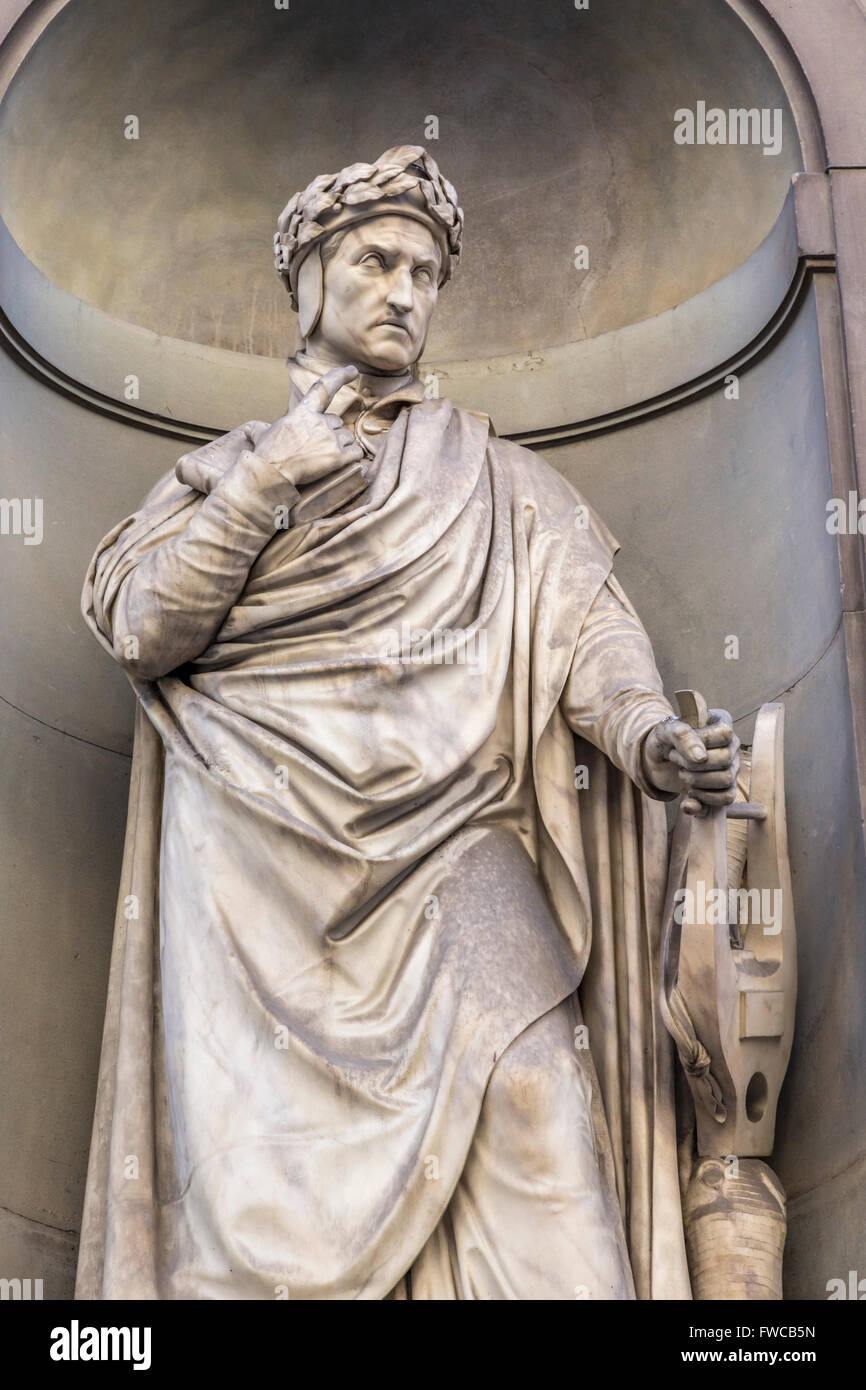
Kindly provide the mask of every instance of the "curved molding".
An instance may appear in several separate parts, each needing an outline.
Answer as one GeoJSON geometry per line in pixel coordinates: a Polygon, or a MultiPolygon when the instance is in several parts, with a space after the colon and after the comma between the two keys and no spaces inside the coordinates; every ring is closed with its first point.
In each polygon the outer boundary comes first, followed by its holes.
{"type": "Polygon", "coordinates": [[[862,102],[863,78],[866,62],[866,14],[861,0],[726,0],[750,28],[775,67],[784,85],[803,141],[807,119],[806,98],[814,113],[814,121],[819,131],[824,164],[806,164],[806,168],[862,168],[866,159],[866,103],[862,102]]]}
{"type": "Polygon", "coordinates": [[[818,108],[814,94],[792,45],[779,23],[768,11],[768,6],[755,0],[726,0],[727,5],[733,10],[750,31],[773,65],[786,93],[798,133],[804,170],[808,172],[825,171],[827,159],[824,137],[818,108]]]}
{"type": "Polygon", "coordinates": [[[617,411],[557,428],[512,433],[509,437],[528,447],[549,448],[630,425],[653,415],[677,408],[709,392],[723,388],[731,374],[738,375],[746,371],[778,341],[796,315],[808,290],[813,273],[833,269],[833,262],[810,257],[800,262],[795,276],[783,301],[767,323],[741,351],[702,374],[666,392],[617,411]]]}
{"type": "MultiPolygon", "coordinates": [[[[726,372],[744,364],[780,329],[796,302],[811,251],[833,264],[828,240],[816,240],[801,215],[805,201],[794,184],[772,230],[753,254],[735,271],[670,311],[597,337],[531,353],[462,361],[422,363],[422,372],[435,374],[441,394],[491,415],[500,433],[531,443],[553,442],[614,427],[638,416],[668,408],[708,389],[726,372]]],[[[244,418],[274,419],[285,407],[287,388],[284,365],[280,360],[227,351],[164,336],[113,318],[56,286],[29,261],[0,219],[0,275],[7,290],[0,329],[6,347],[27,370],[82,405],[132,425],[191,442],[216,437],[244,418]],[[123,399],[128,379],[135,378],[136,402],[123,399]]]]}
{"type": "Polygon", "coordinates": [[[0,17],[0,98],[1,101],[16,73],[44,30],[70,0],[33,0],[32,4],[24,0],[11,0],[0,17]]]}
{"type": "MultiPolygon", "coordinates": [[[[797,201],[792,190],[772,230],[753,254],[737,269],[699,294],[661,315],[594,338],[520,354],[462,361],[422,363],[423,371],[437,375],[440,391],[461,404],[488,410],[500,432],[531,444],[550,444],[618,427],[644,415],[673,407],[717,384],[727,372],[743,366],[781,330],[802,289],[807,255],[831,249],[800,244],[797,201]]],[[[4,345],[29,372],[85,407],[138,427],[189,442],[213,438],[244,418],[274,419],[285,407],[287,384],[281,360],[231,352],[161,335],[111,317],[56,286],[32,264],[0,220],[0,275],[6,287],[0,331],[4,345]],[[129,377],[136,379],[137,399],[125,400],[129,377]]],[[[806,171],[822,169],[826,163],[819,115],[809,82],[783,29],[784,17],[773,19],[774,0],[726,0],[774,64],[794,111],[806,171]]],[[[69,0],[39,0],[25,7],[17,0],[17,17],[0,48],[0,98],[41,33],[69,0]]]]}
{"type": "Polygon", "coordinates": [[[136,428],[141,428],[185,442],[206,442],[216,437],[218,432],[135,408],[89,388],[81,382],[61,371],[39,354],[15,328],[4,311],[0,308],[0,345],[21,367],[50,388],[81,406],[136,428]]]}
{"type": "Polygon", "coordinates": [[[745,365],[770,337],[775,338],[796,305],[808,265],[798,232],[797,200],[793,187],[772,230],[754,253],[740,267],[699,294],[663,314],[597,337],[517,358],[500,358],[432,367],[440,376],[447,395],[462,404],[481,403],[501,432],[530,445],[562,443],[587,434],[602,432],[682,403],[715,385],[727,372],[745,365]]]}

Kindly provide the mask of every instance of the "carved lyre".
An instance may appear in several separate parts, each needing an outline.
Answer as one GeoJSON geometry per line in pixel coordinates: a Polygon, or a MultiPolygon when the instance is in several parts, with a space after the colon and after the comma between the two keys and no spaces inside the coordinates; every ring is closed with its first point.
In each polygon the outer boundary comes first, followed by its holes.
{"type": "MultiPolygon", "coordinates": [[[[780,1299],[781,1269],[786,1226],[784,1192],[772,1169],[760,1159],[772,1153],[777,1103],[790,1056],[796,996],[796,936],[786,830],[783,755],[784,708],[769,702],[758,713],[751,755],[744,749],[736,802],[695,816],[680,812],[673,835],[662,935],[660,995],[663,1018],[676,1043],[695,1104],[697,1154],[684,1201],[686,1235],[694,1297],[700,1299],[780,1299]]],[[[707,722],[706,704],[695,691],[677,691],[682,717],[696,728],[707,722]]]]}

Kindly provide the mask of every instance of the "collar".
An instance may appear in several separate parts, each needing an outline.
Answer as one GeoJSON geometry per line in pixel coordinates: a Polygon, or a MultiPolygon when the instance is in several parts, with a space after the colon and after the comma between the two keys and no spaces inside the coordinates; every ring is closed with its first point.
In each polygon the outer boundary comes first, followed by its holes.
{"type": "MultiPolygon", "coordinates": [[[[382,376],[365,373],[341,389],[334,398],[330,410],[343,416],[347,420],[384,402],[406,404],[415,403],[424,399],[424,387],[410,369],[400,376],[382,376]]],[[[291,407],[299,400],[330,368],[302,350],[287,360],[287,369],[292,388],[291,407]]]]}

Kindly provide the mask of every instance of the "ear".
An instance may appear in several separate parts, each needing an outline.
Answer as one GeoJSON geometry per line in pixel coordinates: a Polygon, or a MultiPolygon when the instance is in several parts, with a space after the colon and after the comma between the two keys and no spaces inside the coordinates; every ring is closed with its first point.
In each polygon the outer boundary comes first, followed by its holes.
{"type": "Polygon", "coordinates": [[[297,285],[298,317],[300,334],[305,341],[314,330],[320,318],[323,306],[323,267],[318,244],[307,255],[299,268],[297,285]]]}

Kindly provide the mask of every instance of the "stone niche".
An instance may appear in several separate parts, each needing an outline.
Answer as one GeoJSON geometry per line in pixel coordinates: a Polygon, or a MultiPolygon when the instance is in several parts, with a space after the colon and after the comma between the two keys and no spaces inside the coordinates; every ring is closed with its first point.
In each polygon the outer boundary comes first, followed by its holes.
{"type": "Polygon", "coordinates": [[[98,1061],[128,778],[133,701],[124,679],[86,633],[78,611],[81,582],[95,543],[190,445],[248,418],[272,418],[285,408],[284,355],[294,347],[296,325],[271,260],[274,219],[290,193],[314,176],[398,143],[426,144],[460,193],[466,216],[466,255],[443,296],[424,364],[444,395],[490,412],[498,429],[538,448],[586,493],[623,544],[617,570],[651,634],[668,691],[689,684],[732,711],[745,738],[762,701],[786,703],[788,812],[801,955],[798,1029],[772,1160],[790,1195],[787,1294],[814,1299],[863,1259],[865,1217],[851,1196],[863,1176],[866,1098],[847,1082],[864,1058],[864,856],[850,669],[859,559],[825,528],[826,504],[845,480],[832,420],[846,411],[833,238],[819,130],[785,44],[767,39],[767,6],[704,0],[574,6],[554,0],[408,5],[399,0],[296,2],[287,10],[243,0],[153,0],[120,7],[105,0],[23,5],[0,50],[0,250],[4,346],[0,367],[5,495],[42,497],[45,535],[39,547],[5,536],[0,547],[6,645],[0,731],[6,767],[0,857],[5,900],[0,997],[5,1065],[0,1080],[0,1266],[19,1277],[43,1277],[46,1297],[67,1297],[72,1284],[98,1061]],[[706,108],[778,110],[782,149],[768,156],[760,144],[676,144],[674,112],[706,108]],[[728,635],[739,636],[739,660],[724,658],[728,635]]]}

